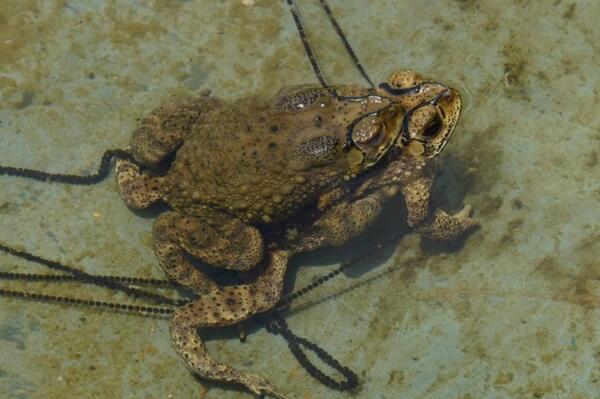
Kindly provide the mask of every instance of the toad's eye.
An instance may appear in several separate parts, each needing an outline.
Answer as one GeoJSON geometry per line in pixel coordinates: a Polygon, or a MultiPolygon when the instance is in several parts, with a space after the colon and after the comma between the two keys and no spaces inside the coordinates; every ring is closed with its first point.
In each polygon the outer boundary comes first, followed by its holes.
{"type": "Polygon", "coordinates": [[[360,145],[364,145],[381,141],[379,140],[384,134],[384,126],[381,120],[376,117],[372,116],[370,117],[366,117],[359,121],[354,127],[352,131],[352,139],[356,144],[360,145]]]}
{"type": "Polygon", "coordinates": [[[443,126],[443,124],[439,116],[440,115],[436,115],[423,131],[422,135],[426,137],[430,137],[434,136],[440,131],[443,126]]]}

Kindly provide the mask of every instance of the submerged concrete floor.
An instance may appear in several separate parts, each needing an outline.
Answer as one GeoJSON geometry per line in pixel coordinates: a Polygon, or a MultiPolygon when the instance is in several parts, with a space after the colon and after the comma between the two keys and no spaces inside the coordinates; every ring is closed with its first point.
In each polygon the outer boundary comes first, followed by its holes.
{"type": "MultiPolygon", "coordinates": [[[[331,0],[332,8],[373,79],[382,80],[396,67],[411,67],[437,79],[455,84],[464,92],[468,103],[460,125],[442,157],[442,172],[436,184],[435,204],[450,211],[471,203],[482,227],[454,246],[422,241],[417,235],[405,234],[396,246],[335,281],[289,313],[289,324],[297,334],[313,339],[361,375],[362,386],[354,395],[332,392],[315,383],[295,362],[281,339],[255,327],[244,345],[238,341],[233,330],[212,334],[209,347],[220,360],[261,374],[295,398],[600,398],[600,260],[600,107],[598,1],[442,1],[434,2],[331,0]]],[[[0,163],[72,174],[93,172],[104,149],[124,147],[136,120],[171,96],[206,87],[228,100],[254,92],[269,94],[286,84],[315,82],[284,1],[241,1],[161,0],[149,1],[3,0],[0,5],[0,163]]],[[[248,393],[195,380],[171,349],[165,320],[0,298],[0,398],[250,398],[248,393]]],[[[0,176],[0,242],[95,272],[160,277],[150,242],[152,218],[132,213],[119,199],[113,179],[92,187],[68,187],[0,176]]],[[[361,81],[315,0],[299,0],[307,27],[327,75],[336,82],[361,81]]],[[[403,230],[401,205],[391,208],[369,235],[341,251],[323,251],[297,258],[293,274],[297,288],[393,231],[403,230]]],[[[78,285],[27,285],[1,281],[0,286],[107,300],[125,300],[122,296],[78,285]]],[[[43,271],[37,266],[0,254],[0,270],[43,271]]]]}

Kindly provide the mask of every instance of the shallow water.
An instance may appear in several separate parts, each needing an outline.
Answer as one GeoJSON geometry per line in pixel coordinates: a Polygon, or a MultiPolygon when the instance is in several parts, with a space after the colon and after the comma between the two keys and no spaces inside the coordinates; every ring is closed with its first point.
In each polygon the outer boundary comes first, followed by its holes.
{"type": "MultiPolygon", "coordinates": [[[[371,78],[382,81],[395,68],[408,67],[468,91],[469,106],[442,157],[441,173],[436,182],[434,205],[453,212],[470,203],[482,227],[455,245],[440,245],[406,233],[396,247],[363,264],[295,306],[287,320],[296,333],[315,341],[359,374],[362,384],[354,398],[598,398],[600,338],[598,331],[600,292],[600,183],[599,42],[600,3],[589,1],[438,1],[419,6],[407,1],[329,1],[371,78]]],[[[168,98],[208,86],[215,95],[230,100],[252,93],[271,94],[284,85],[316,82],[284,2],[272,0],[246,5],[241,1],[62,1],[4,0],[0,4],[0,164],[67,173],[91,173],[105,148],[124,148],[137,119],[168,98]]],[[[195,380],[171,348],[166,320],[0,298],[0,398],[250,398],[249,393],[195,380]]],[[[0,176],[0,242],[97,273],[163,277],[151,249],[151,216],[133,213],[121,202],[112,179],[91,187],[69,187],[0,176]]],[[[243,345],[233,329],[212,334],[208,347],[218,359],[264,376],[283,391],[300,398],[344,398],[352,395],[330,391],[314,382],[298,365],[282,340],[255,326],[243,345]]],[[[325,74],[333,81],[363,83],[315,0],[298,0],[325,74]]],[[[300,256],[292,273],[297,288],[403,226],[400,207],[392,208],[369,233],[352,246],[300,256]]],[[[78,285],[41,285],[39,291],[123,302],[123,296],[78,285]]],[[[0,253],[0,271],[43,271],[40,267],[0,253]]],[[[32,286],[0,281],[0,286],[30,290],[32,286]]]]}

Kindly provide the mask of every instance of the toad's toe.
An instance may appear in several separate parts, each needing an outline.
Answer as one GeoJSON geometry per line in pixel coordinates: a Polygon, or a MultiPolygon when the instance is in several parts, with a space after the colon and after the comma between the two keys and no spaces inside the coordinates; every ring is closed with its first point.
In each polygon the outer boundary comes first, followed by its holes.
{"type": "Polygon", "coordinates": [[[118,160],[116,163],[116,174],[119,191],[122,198],[128,206],[138,209],[143,209],[148,207],[154,203],[160,200],[160,178],[151,177],[141,172],[139,167],[134,162],[127,160],[118,160]]]}

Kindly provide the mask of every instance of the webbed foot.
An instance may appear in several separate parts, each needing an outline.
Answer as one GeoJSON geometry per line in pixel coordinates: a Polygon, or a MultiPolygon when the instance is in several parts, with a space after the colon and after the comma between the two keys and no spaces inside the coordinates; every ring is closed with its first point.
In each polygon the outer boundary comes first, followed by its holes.
{"type": "Polygon", "coordinates": [[[255,283],[235,286],[217,287],[195,301],[176,309],[173,315],[170,328],[172,341],[175,349],[185,362],[186,366],[193,372],[203,378],[220,382],[240,384],[256,395],[260,396],[265,395],[279,399],[287,398],[261,377],[235,369],[226,364],[218,362],[210,355],[199,333],[198,329],[230,325],[242,322],[255,314],[260,313],[272,308],[280,298],[283,285],[283,279],[290,255],[289,251],[274,251],[269,253],[269,262],[262,275],[255,283]]]}
{"type": "Polygon", "coordinates": [[[115,166],[118,187],[121,197],[128,206],[137,209],[143,209],[148,207],[154,203],[160,200],[160,178],[156,177],[152,177],[141,172],[139,166],[132,161],[120,159],[116,161],[116,168],[115,166]]]}

